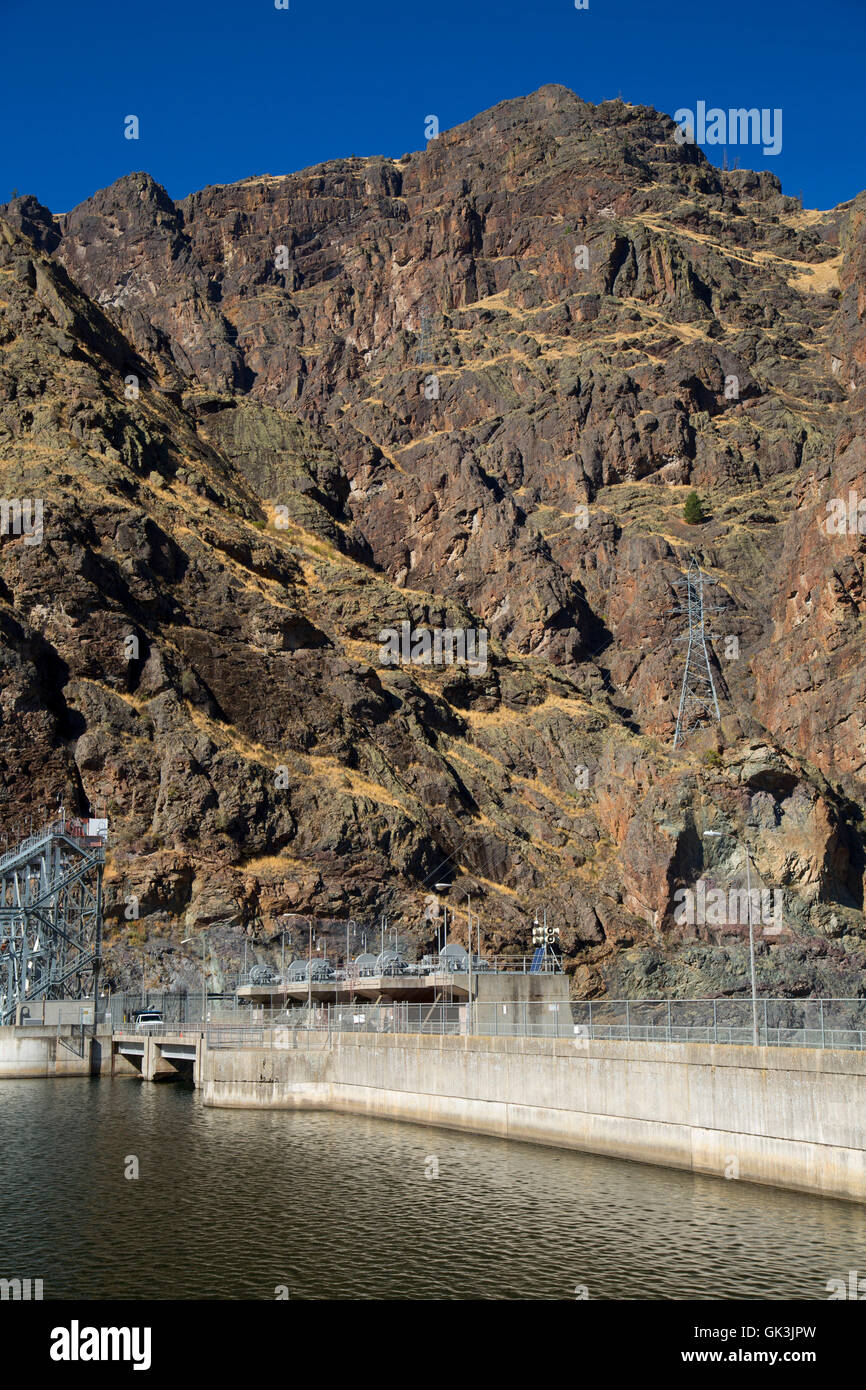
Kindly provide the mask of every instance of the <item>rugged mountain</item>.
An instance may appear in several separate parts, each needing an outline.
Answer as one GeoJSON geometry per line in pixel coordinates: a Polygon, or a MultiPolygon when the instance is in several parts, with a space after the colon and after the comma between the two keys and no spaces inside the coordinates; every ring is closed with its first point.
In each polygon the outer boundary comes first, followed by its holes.
{"type": "Polygon", "coordinates": [[[244,935],[260,958],[306,937],[306,921],[392,921],[419,945],[433,942],[437,882],[447,881],[458,934],[471,890],[488,950],[525,949],[532,910],[545,903],[559,926],[576,993],[738,992],[746,986],[743,926],[681,927],[672,919],[676,890],[697,880],[740,884],[746,843],[762,885],[784,891],[784,928],[759,939],[759,982],[764,992],[861,993],[866,943],[863,909],[863,541],[858,529],[828,527],[828,502],[865,496],[866,196],[826,213],[805,211],[767,174],[713,168],[663,114],[615,101],[594,108],[561,87],[498,106],[399,160],[350,158],[296,173],[206,189],[176,204],[147,174],[132,174],[59,217],[29,195],[0,208],[0,454],[6,498],[43,499],[44,539],[7,534],[0,543],[0,695],[3,822],[9,830],[60,794],[80,811],[106,805],[112,822],[110,967],[117,982],[139,977],[143,949],[151,982],[191,975],[178,941],[206,925],[213,975],[238,965],[244,935]],[[683,666],[676,584],[693,553],[712,579],[722,723],[671,747],[683,666]],[[487,633],[485,665],[386,664],[383,634],[402,625],[487,633]],[[710,519],[688,526],[682,503],[696,487],[710,519]]]}

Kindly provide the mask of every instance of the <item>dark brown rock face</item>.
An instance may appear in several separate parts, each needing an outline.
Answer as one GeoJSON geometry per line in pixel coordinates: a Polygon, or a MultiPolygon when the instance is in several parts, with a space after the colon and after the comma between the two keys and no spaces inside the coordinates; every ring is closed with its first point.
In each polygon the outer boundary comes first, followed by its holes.
{"type": "Polygon", "coordinates": [[[110,889],[115,979],[128,979],[131,947],[146,949],[153,980],[184,976],[178,937],[210,924],[214,974],[237,964],[244,932],[265,959],[283,930],[388,912],[410,939],[432,941],[436,881],[449,880],[457,932],[466,891],[480,908],[485,949],[524,949],[532,910],[547,902],[580,993],[740,991],[747,956],[737,924],[677,926],[674,895],[698,877],[738,884],[746,842],[763,885],[784,891],[785,928],[758,943],[763,990],[859,994],[864,954],[862,815],[866,734],[862,705],[863,543],[856,502],[865,497],[866,226],[864,197],[829,213],[804,212],[769,175],[713,169],[657,111],[613,102],[594,108],[560,87],[497,106],[404,159],[354,159],[199,192],[177,204],[146,174],[130,175],[58,219],[29,196],[0,209],[0,429],[4,498],[42,499],[44,535],[0,538],[0,699],[3,826],[10,829],[61,793],[78,809],[106,804],[114,833],[110,889]],[[722,726],[671,751],[683,656],[674,585],[693,551],[714,581],[722,726]],[[474,663],[386,660],[390,632],[400,653],[403,630],[479,634],[474,663]],[[696,487],[710,519],[687,526],[682,503],[696,487]],[[841,497],[854,526],[828,527],[841,497]],[[141,918],[129,924],[123,903],[135,897],[141,918]]]}

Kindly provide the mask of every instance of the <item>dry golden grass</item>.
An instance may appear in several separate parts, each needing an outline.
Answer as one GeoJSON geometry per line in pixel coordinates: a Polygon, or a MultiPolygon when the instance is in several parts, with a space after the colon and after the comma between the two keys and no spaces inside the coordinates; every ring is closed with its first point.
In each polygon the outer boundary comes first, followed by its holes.
{"type": "MultiPolygon", "coordinates": [[[[490,879],[473,871],[472,878],[477,882],[483,885],[490,894],[509,898],[513,901],[518,899],[523,900],[524,895],[513,888],[490,879]]],[[[473,907],[473,919],[476,919],[479,914],[477,909],[473,907]]],[[[481,917],[483,929],[484,921],[484,915],[482,912],[481,917]]]]}
{"type": "Polygon", "coordinates": [[[831,289],[839,287],[839,274],[845,257],[841,254],[818,265],[803,265],[803,269],[788,281],[796,289],[810,293],[826,293],[831,289]]]}
{"type": "MultiPolygon", "coordinates": [[[[726,259],[736,261],[743,265],[755,267],[771,267],[778,270],[794,289],[820,294],[838,284],[838,271],[843,258],[841,254],[818,264],[790,259],[762,249],[751,251],[743,247],[717,241],[710,236],[656,219],[643,219],[646,226],[654,231],[707,246],[726,259]]],[[[806,226],[820,220],[825,214],[802,214],[799,223],[795,217],[788,219],[797,225],[806,226]]]]}
{"type": "Polygon", "coordinates": [[[582,712],[591,708],[590,702],[581,696],[572,701],[548,694],[542,702],[520,707],[501,705],[494,711],[465,710],[459,711],[470,726],[476,726],[480,728],[493,728],[518,722],[524,724],[538,714],[542,715],[555,711],[566,714],[570,718],[578,720],[582,712]]]}
{"type": "Polygon", "coordinates": [[[231,750],[246,761],[256,763],[271,769],[286,764],[287,756],[282,750],[277,754],[257,742],[247,739],[233,727],[213,719],[197,707],[187,703],[185,707],[189,720],[200,732],[204,732],[217,747],[231,750]]]}
{"type": "Polygon", "coordinates": [[[799,212],[793,212],[785,214],[782,220],[786,223],[798,229],[813,226],[825,221],[828,215],[827,211],[815,209],[804,209],[799,212]]]}
{"type": "Polygon", "coordinates": [[[119,690],[102,682],[86,676],[79,676],[75,678],[77,682],[98,689],[103,693],[120,701],[137,712],[146,714],[149,701],[125,691],[119,690]]]}
{"type": "MultiPolygon", "coordinates": [[[[436,438],[448,435],[451,431],[444,429],[432,431],[426,434],[417,436],[409,443],[400,447],[398,452],[402,454],[407,453],[424,445],[436,438]]],[[[442,375],[437,370],[437,374],[442,375]]]]}
{"type": "Polygon", "coordinates": [[[305,758],[311,775],[333,789],[340,795],[355,798],[371,800],[380,804],[389,806],[406,814],[407,809],[406,801],[402,801],[393,793],[382,785],[372,781],[356,770],[348,768],[330,755],[307,754],[305,758]]]}
{"type": "Polygon", "coordinates": [[[287,853],[280,855],[261,855],[252,857],[243,861],[242,867],[244,872],[251,871],[264,874],[285,874],[290,867],[296,864],[303,864],[304,862],[287,853]]]}

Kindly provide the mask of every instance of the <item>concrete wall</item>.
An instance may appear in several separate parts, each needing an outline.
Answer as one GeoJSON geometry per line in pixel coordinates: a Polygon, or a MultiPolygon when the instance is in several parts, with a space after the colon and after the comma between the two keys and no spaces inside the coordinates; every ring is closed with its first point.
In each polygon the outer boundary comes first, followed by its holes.
{"type": "Polygon", "coordinates": [[[569,1004],[569,977],[563,974],[541,973],[502,974],[491,972],[478,972],[473,977],[473,993],[476,999],[490,1005],[490,1001],[503,1002],[527,1001],[533,1003],[533,1013],[537,1013],[540,1002],[560,1001],[569,1004]]]}
{"type": "Polygon", "coordinates": [[[561,1146],[725,1176],[866,1202],[866,1057],[859,1053],[800,1049],[523,1038],[345,1034],[296,1034],[287,1029],[280,1035],[284,1048],[204,1051],[197,1072],[207,1104],[218,1106],[328,1109],[418,1122],[561,1146]]]}
{"type": "MultiPolygon", "coordinates": [[[[86,1037],[83,1057],[58,1038],[58,1028],[44,1027],[32,1025],[0,1027],[0,1079],[66,1076],[98,1075],[106,1065],[110,1071],[111,1054],[110,1037],[107,1033],[96,1038],[86,1037]]],[[[71,1040],[72,1028],[64,1027],[60,1033],[71,1040]]]]}

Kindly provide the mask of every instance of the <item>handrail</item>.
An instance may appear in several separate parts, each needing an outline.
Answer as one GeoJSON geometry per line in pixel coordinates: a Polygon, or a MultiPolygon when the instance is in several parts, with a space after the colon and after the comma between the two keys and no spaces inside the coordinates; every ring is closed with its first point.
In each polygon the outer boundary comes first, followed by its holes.
{"type": "MultiPolygon", "coordinates": [[[[76,833],[70,827],[79,824],[77,820],[68,820],[64,818],[49,823],[40,830],[22,840],[13,848],[4,852],[0,859],[0,870],[21,858],[25,858],[48,840],[61,836],[74,842],[87,837],[76,833]]],[[[95,856],[105,855],[104,843],[100,848],[92,850],[95,856]]]]}
{"type": "MultiPolygon", "coordinates": [[[[240,1009],[235,1019],[207,1020],[206,1037],[207,1046],[254,1045],[278,1049],[290,1045],[289,1038],[309,1033],[418,1034],[469,1034],[509,1038],[563,1038],[579,1046],[591,1040],[653,1044],[684,1044],[754,1045],[751,997],[724,1000],[645,1000],[591,1001],[597,1012],[590,1018],[590,1001],[477,1001],[471,1004],[357,1002],[351,1005],[315,1005],[311,1008],[240,1009]],[[676,1004],[700,1005],[704,1016],[677,1021],[676,1004]],[[648,1004],[663,1008],[663,1017],[646,1018],[636,1006],[648,1004]],[[625,1007],[618,1012],[601,1014],[596,1005],[611,1003],[625,1007]],[[719,1001],[732,1006],[729,1017],[719,1016],[719,1001]]],[[[757,1043],[764,1047],[802,1047],[866,1051],[866,998],[843,1000],[761,1000],[757,1043]],[[854,1004],[856,1009],[837,1007],[854,1004]]],[[[165,1031],[178,1031],[176,1024],[167,1026],[165,1031]]]]}

